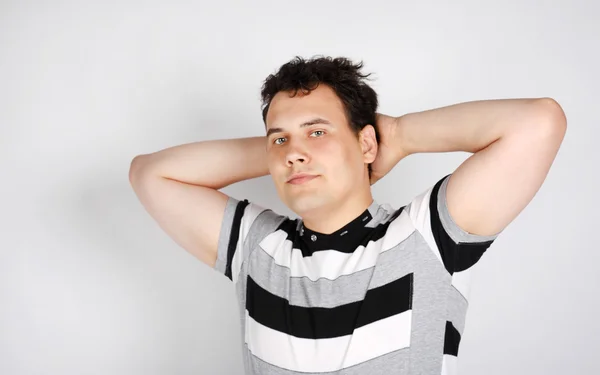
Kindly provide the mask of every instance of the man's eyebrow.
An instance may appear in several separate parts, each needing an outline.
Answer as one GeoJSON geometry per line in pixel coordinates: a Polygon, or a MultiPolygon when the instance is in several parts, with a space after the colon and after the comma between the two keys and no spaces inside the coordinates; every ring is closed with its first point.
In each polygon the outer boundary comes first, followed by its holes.
{"type": "MultiPolygon", "coordinates": [[[[317,117],[302,123],[298,126],[301,128],[311,126],[317,124],[333,125],[328,120],[321,118],[317,117]]],[[[266,136],[267,137],[274,133],[283,132],[284,130],[283,128],[277,127],[276,128],[272,128],[268,129],[266,136]]]]}

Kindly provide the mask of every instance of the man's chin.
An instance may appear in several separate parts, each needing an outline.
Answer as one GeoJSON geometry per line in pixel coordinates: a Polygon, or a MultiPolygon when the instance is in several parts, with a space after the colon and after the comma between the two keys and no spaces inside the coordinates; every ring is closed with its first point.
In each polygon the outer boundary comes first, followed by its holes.
{"type": "Polygon", "coordinates": [[[296,196],[290,199],[286,203],[286,205],[299,216],[304,216],[314,211],[318,211],[329,206],[331,204],[330,200],[325,197],[319,195],[319,194],[312,193],[301,196],[296,196]]]}

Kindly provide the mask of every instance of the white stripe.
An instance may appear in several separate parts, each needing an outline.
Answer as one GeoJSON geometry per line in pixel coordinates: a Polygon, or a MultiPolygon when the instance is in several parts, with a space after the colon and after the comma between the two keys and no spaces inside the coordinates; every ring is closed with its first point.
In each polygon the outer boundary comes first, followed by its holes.
{"type": "MultiPolygon", "coordinates": [[[[409,208],[410,216],[413,221],[416,228],[423,236],[426,241],[439,260],[443,263],[440,252],[434,239],[431,227],[429,203],[433,188],[430,189],[418,196],[410,203],[409,208]]],[[[452,278],[452,285],[468,300],[471,276],[470,269],[459,272],[454,272],[452,278]]]]}
{"type": "Polygon", "coordinates": [[[470,291],[471,279],[471,268],[463,271],[458,272],[454,272],[452,276],[452,284],[463,296],[468,302],[469,295],[470,291]]]}
{"type": "Polygon", "coordinates": [[[430,211],[429,207],[430,199],[433,188],[430,188],[425,192],[414,198],[408,206],[410,216],[416,228],[422,235],[429,246],[441,263],[443,264],[442,258],[432,233],[430,217],[430,211]]]}
{"type": "Polygon", "coordinates": [[[262,207],[251,203],[245,207],[242,218],[239,230],[239,236],[235,252],[232,261],[232,281],[237,284],[238,277],[244,257],[243,248],[244,250],[244,242],[252,224],[259,214],[266,209],[262,207]]]}
{"type": "Polygon", "coordinates": [[[410,346],[412,311],[408,311],[372,323],[354,330],[353,335],[324,339],[309,339],[295,337],[272,329],[262,325],[250,317],[246,310],[245,341],[251,353],[266,362],[285,369],[302,372],[322,372],[333,371],[352,366],[388,353],[410,346]]]}
{"type": "Polygon", "coordinates": [[[408,238],[415,230],[414,224],[410,218],[408,213],[405,208],[400,215],[390,223],[386,233],[383,239],[382,252],[389,250],[393,248],[408,238]]]}
{"type": "Polygon", "coordinates": [[[378,240],[369,242],[366,247],[360,246],[350,254],[334,250],[325,250],[316,252],[311,256],[304,258],[300,249],[292,248],[292,242],[286,239],[287,235],[282,229],[266,237],[260,244],[263,250],[271,256],[276,264],[290,269],[291,277],[306,277],[314,281],[323,278],[333,280],[341,276],[351,274],[375,266],[380,253],[393,248],[411,235],[415,229],[407,213],[403,211],[400,216],[390,223],[385,236],[378,240]]]}
{"type": "Polygon", "coordinates": [[[458,364],[457,357],[450,355],[445,354],[443,357],[443,362],[441,375],[457,375],[458,373],[458,364]]]}

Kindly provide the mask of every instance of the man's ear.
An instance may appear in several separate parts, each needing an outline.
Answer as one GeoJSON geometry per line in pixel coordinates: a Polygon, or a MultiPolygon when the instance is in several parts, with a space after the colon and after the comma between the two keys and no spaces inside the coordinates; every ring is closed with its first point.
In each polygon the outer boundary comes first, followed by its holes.
{"type": "Polygon", "coordinates": [[[363,155],[364,163],[370,164],[374,161],[377,155],[378,147],[374,126],[368,124],[360,131],[359,136],[359,141],[363,155]]]}

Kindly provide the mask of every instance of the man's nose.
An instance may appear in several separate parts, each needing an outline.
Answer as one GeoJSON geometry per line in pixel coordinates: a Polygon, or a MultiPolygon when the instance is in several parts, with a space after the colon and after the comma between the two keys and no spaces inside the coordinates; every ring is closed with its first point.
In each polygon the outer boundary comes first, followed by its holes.
{"type": "Polygon", "coordinates": [[[291,167],[292,166],[295,164],[304,164],[306,159],[303,157],[300,156],[296,157],[291,157],[287,159],[287,165],[291,167]]]}
{"type": "Polygon", "coordinates": [[[302,146],[298,144],[294,144],[290,143],[288,146],[288,151],[286,155],[286,164],[289,166],[300,163],[301,164],[307,163],[309,159],[306,150],[302,146]]]}

